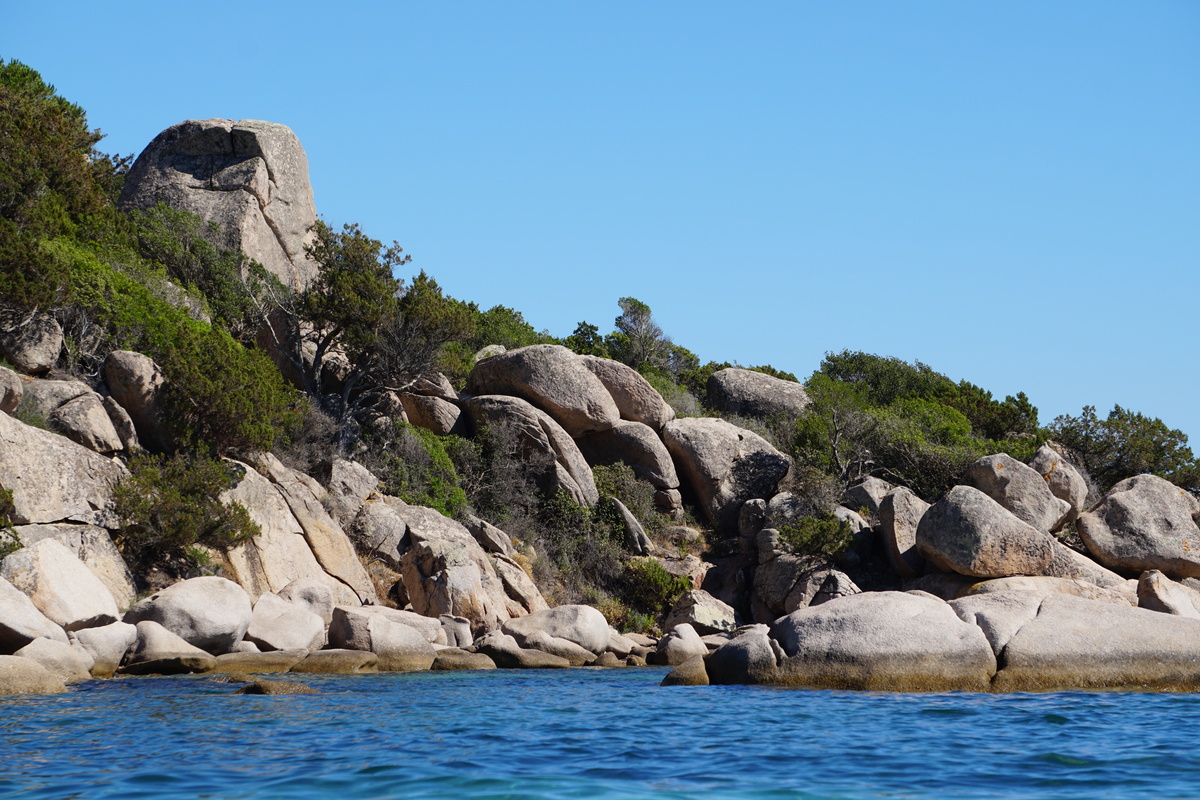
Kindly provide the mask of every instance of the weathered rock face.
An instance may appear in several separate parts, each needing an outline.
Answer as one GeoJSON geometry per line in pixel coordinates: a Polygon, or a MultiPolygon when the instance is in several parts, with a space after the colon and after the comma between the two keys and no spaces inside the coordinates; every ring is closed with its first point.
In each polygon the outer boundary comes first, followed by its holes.
{"type": "Polygon", "coordinates": [[[435,659],[435,649],[425,637],[414,628],[360,608],[339,607],[335,607],[329,631],[330,644],[337,647],[374,653],[378,658],[378,669],[385,671],[408,671],[429,669],[435,659]]]}
{"type": "Polygon", "coordinates": [[[1096,688],[1136,686],[1146,690],[1192,691],[1200,680],[1200,620],[1051,593],[1042,602],[1035,618],[1021,627],[1005,647],[1005,667],[996,677],[995,688],[1004,691],[1044,691],[1065,688],[1096,688]]]}
{"type": "Polygon", "coordinates": [[[309,578],[298,578],[286,585],[278,594],[280,598],[294,605],[310,611],[322,619],[324,624],[328,624],[332,617],[332,610],[335,604],[333,594],[327,582],[319,579],[309,578]]]}
{"type": "Polygon", "coordinates": [[[373,584],[357,555],[353,545],[341,527],[327,512],[322,502],[327,492],[311,477],[286,467],[268,452],[258,459],[262,470],[276,486],[296,521],[300,524],[304,537],[317,560],[326,573],[351,589],[357,596],[360,603],[374,604],[377,600],[373,584]]]}
{"type": "Polygon", "coordinates": [[[663,629],[668,632],[678,625],[687,623],[701,635],[722,632],[730,632],[737,628],[737,615],[732,607],[702,590],[694,590],[684,593],[671,610],[663,625],[663,629]]]}
{"type": "Polygon", "coordinates": [[[13,523],[21,524],[69,521],[115,527],[117,522],[112,512],[112,490],[128,473],[124,466],[51,432],[28,426],[7,415],[0,414],[0,485],[12,491],[14,504],[13,523]]]}
{"type": "Polygon", "coordinates": [[[468,377],[467,392],[476,395],[511,395],[525,400],[547,413],[571,436],[580,436],[590,431],[610,428],[621,418],[616,404],[602,382],[586,365],[581,358],[566,348],[558,345],[535,345],[514,350],[488,358],[476,364],[468,377]]]}
{"type": "Polygon", "coordinates": [[[1178,583],[1173,582],[1158,570],[1151,570],[1142,574],[1138,582],[1138,607],[1160,612],[1196,619],[1200,619],[1200,592],[1178,583]]]}
{"type": "Polygon", "coordinates": [[[130,607],[136,596],[132,573],[106,530],[95,526],[67,524],[37,524],[33,525],[16,526],[14,530],[22,546],[28,547],[43,539],[52,538],[67,548],[89,568],[110,592],[121,609],[130,607]]]}
{"type": "Polygon", "coordinates": [[[45,420],[49,428],[94,451],[103,453],[121,450],[124,444],[111,419],[103,399],[82,382],[59,380],[38,380],[28,384],[23,393],[22,410],[36,415],[45,420]]]}
{"type": "Polygon", "coordinates": [[[676,489],[681,485],[669,452],[655,431],[642,423],[630,421],[619,421],[610,429],[591,433],[576,439],[576,443],[589,464],[595,466],[622,463],[629,465],[637,477],[660,489],[676,489]]]}
{"type": "Polygon", "coordinates": [[[886,494],[880,502],[878,510],[879,524],[878,529],[889,564],[902,578],[915,578],[924,572],[924,561],[917,549],[916,533],[920,520],[930,506],[907,488],[899,487],[886,494]]]}
{"type": "Polygon", "coordinates": [[[996,670],[996,660],[988,640],[977,626],[962,621],[947,603],[927,597],[897,592],[869,592],[842,598],[798,611],[776,621],[771,632],[788,657],[780,662],[774,684],[816,687],[897,691],[986,691],[996,670]]]}
{"type": "Polygon", "coordinates": [[[11,654],[36,638],[43,637],[66,643],[68,638],[62,628],[47,617],[36,607],[26,594],[15,587],[4,578],[0,578],[0,654],[11,654]]]}
{"type": "Polygon", "coordinates": [[[1041,575],[1054,557],[1054,541],[1052,537],[1016,517],[978,489],[966,486],[956,486],[925,512],[918,526],[916,538],[919,554],[943,570],[969,576],[998,578],[1016,575],[1041,575]]]}
{"type": "Polygon", "coordinates": [[[377,558],[394,571],[400,571],[401,558],[407,546],[407,525],[398,510],[408,506],[397,498],[372,493],[363,504],[352,528],[360,549],[370,557],[377,558]]]}
{"type": "Polygon", "coordinates": [[[362,602],[353,589],[326,571],[316,557],[305,535],[305,530],[293,514],[277,486],[248,465],[233,461],[241,475],[236,486],[220,495],[222,502],[237,502],[244,506],[252,519],[260,526],[262,533],[251,541],[230,549],[225,553],[225,565],[229,575],[248,592],[253,601],[266,592],[278,592],[296,578],[315,578],[323,581],[329,586],[336,603],[354,605],[362,602]]]}
{"type": "Polygon", "coordinates": [[[54,366],[61,352],[64,339],[62,328],[51,314],[43,311],[23,312],[5,308],[0,310],[0,356],[5,358],[23,372],[34,374],[44,373],[54,366]]]}
{"type": "Polygon", "coordinates": [[[305,255],[304,246],[311,241],[316,216],[306,156],[295,134],[284,125],[253,120],[188,120],[164,130],[145,149],[128,173],[119,203],[122,208],[150,208],[159,202],[191,212],[221,226],[221,246],[241,250],[262,264],[292,289],[303,289],[316,273],[315,265],[305,255]]]}
{"type": "Polygon", "coordinates": [[[574,440],[550,415],[519,398],[500,395],[485,395],[471,398],[465,406],[475,429],[494,427],[511,432],[516,438],[522,451],[521,457],[535,469],[548,469],[553,481],[551,489],[563,488],[581,505],[595,505],[599,497],[590,468],[574,440]]]}
{"type": "Polygon", "coordinates": [[[980,593],[953,600],[948,603],[963,621],[977,626],[983,632],[997,657],[1020,628],[1035,617],[1042,601],[1049,591],[1037,591],[1008,590],[980,593]]]}
{"type": "Polygon", "coordinates": [[[758,435],[717,418],[686,418],[672,421],[663,428],[664,442],[688,482],[699,498],[702,510],[711,523],[722,531],[735,531],[740,507],[748,499],[773,497],[778,483],[791,469],[791,461],[758,435]]]}
{"type": "Polygon", "coordinates": [[[782,414],[795,416],[801,414],[810,402],[804,387],[799,383],[778,378],[763,373],[737,368],[728,368],[713,373],[708,379],[707,392],[710,405],[719,411],[754,417],[768,417],[782,414]]]}
{"type": "Polygon", "coordinates": [[[0,367],[0,413],[12,414],[19,405],[24,393],[24,385],[17,373],[5,367],[0,367]]]}
{"type": "Polygon", "coordinates": [[[356,462],[337,459],[331,465],[329,482],[327,488],[327,503],[331,514],[344,529],[349,529],[361,509],[364,502],[369,495],[378,488],[380,481],[369,470],[356,462]]]}
{"type": "Polygon", "coordinates": [[[1077,528],[1089,551],[1107,568],[1124,573],[1138,573],[1157,568],[1171,578],[1200,577],[1200,531],[1195,520],[1200,516],[1200,503],[1185,491],[1163,479],[1152,475],[1139,475],[1124,480],[1115,485],[1098,506],[1077,518],[1077,528]]]}
{"type": "Polygon", "coordinates": [[[157,450],[168,450],[172,439],[166,425],[163,404],[163,385],[165,380],[158,366],[147,356],[131,351],[113,351],[105,360],[103,371],[105,381],[113,398],[127,412],[135,427],[139,440],[143,446],[157,450]]]}
{"type": "Polygon", "coordinates": [[[483,549],[488,552],[506,556],[513,555],[513,546],[510,537],[503,531],[485,520],[469,514],[463,521],[464,526],[472,534],[483,549]]]}
{"type": "Polygon", "coordinates": [[[635,370],[624,364],[615,360],[588,355],[583,355],[578,358],[601,382],[610,394],[618,409],[621,419],[643,424],[655,431],[660,430],[666,423],[675,418],[675,411],[649,383],[646,379],[635,370]]]}
{"type": "Polygon", "coordinates": [[[513,636],[497,631],[491,631],[474,643],[475,651],[491,659],[498,668],[565,668],[571,665],[567,659],[540,650],[520,647],[513,636]]]}
{"type": "Polygon", "coordinates": [[[409,600],[417,613],[435,618],[443,614],[465,617],[471,621],[473,631],[481,633],[498,628],[509,616],[507,598],[501,581],[483,550],[464,527],[431,509],[415,506],[406,506],[400,511],[408,527],[408,536],[412,544],[401,560],[400,571],[409,600]]]}
{"type": "Polygon", "coordinates": [[[190,644],[215,655],[229,652],[245,635],[252,621],[252,608],[248,594],[237,583],[218,577],[210,576],[189,579],[175,584],[142,600],[127,611],[123,621],[132,624],[148,621],[156,622],[190,644]]]}
{"type": "Polygon", "coordinates": [[[0,575],[28,596],[42,613],[52,621],[68,631],[109,624],[117,620],[119,613],[116,603],[108,589],[72,552],[54,539],[46,539],[17,551],[0,562],[0,575]]]}
{"type": "Polygon", "coordinates": [[[866,507],[868,515],[876,514],[883,499],[893,489],[892,485],[881,479],[871,476],[846,490],[845,505],[850,508],[857,511],[866,507]]]}
{"type": "Polygon", "coordinates": [[[55,694],[65,692],[66,688],[62,679],[53,675],[40,664],[30,659],[7,655],[0,655],[0,696],[27,694],[55,694]]]}
{"type": "Polygon", "coordinates": [[[1054,496],[1040,473],[1005,454],[994,454],[980,459],[969,466],[965,476],[965,482],[981,491],[1018,518],[1041,531],[1055,531],[1062,525],[1071,509],[1070,504],[1054,496]]]}
{"type": "Polygon", "coordinates": [[[501,581],[506,595],[511,602],[506,604],[509,615],[514,618],[548,609],[549,605],[532,579],[516,562],[506,556],[498,554],[488,557],[501,581]]]}
{"type": "Polygon", "coordinates": [[[1071,509],[1065,517],[1064,524],[1074,521],[1084,509],[1088,494],[1088,486],[1081,473],[1058,453],[1047,445],[1043,444],[1028,465],[1040,474],[1054,496],[1068,503],[1071,509]]]}
{"type": "Polygon", "coordinates": [[[1050,576],[1016,576],[982,581],[961,586],[955,597],[962,597],[993,593],[1014,591],[1038,594],[1043,597],[1052,593],[1064,594],[1117,605],[1130,606],[1137,605],[1136,581],[1128,581],[1126,586],[1105,588],[1085,580],[1050,576]]]}
{"type": "Polygon", "coordinates": [[[606,651],[609,643],[609,626],[603,614],[596,609],[585,605],[562,605],[506,622],[502,631],[520,641],[539,630],[551,637],[563,639],[572,642],[597,655],[606,651]]]}
{"type": "Polygon", "coordinates": [[[455,431],[462,412],[458,406],[439,397],[419,395],[406,392],[400,394],[400,400],[408,420],[413,425],[430,430],[441,437],[455,431]]]}

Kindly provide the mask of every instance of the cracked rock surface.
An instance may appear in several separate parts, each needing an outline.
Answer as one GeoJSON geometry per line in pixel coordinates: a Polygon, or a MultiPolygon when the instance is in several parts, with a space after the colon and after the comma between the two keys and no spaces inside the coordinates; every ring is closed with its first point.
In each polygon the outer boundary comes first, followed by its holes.
{"type": "Polygon", "coordinates": [[[240,249],[293,288],[300,289],[315,277],[316,267],[305,255],[304,246],[311,241],[316,214],[305,153],[292,129],[280,124],[255,120],[206,119],[184,121],[163,131],[145,148],[129,172],[119,201],[123,209],[147,209],[162,201],[173,208],[187,210],[221,227],[218,244],[231,249],[240,249]]]}

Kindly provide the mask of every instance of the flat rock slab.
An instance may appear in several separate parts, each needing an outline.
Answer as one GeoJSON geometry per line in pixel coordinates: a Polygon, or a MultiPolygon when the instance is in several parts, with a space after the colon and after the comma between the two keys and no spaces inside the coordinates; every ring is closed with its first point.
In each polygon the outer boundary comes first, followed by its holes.
{"type": "Polygon", "coordinates": [[[439,651],[430,670],[435,671],[488,670],[493,670],[498,667],[493,660],[483,653],[473,653],[455,648],[451,648],[439,651]]]}
{"type": "Polygon", "coordinates": [[[63,680],[51,674],[47,669],[37,662],[27,658],[0,655],[0,696],[28,694],[55,694],[65,692],[66,688],[63,680]]]}
{"type": "Polygon", "coordinates": [[[239,675],[246,674],[271,674],[288,672],[310,654],[308,650],[282,650],[262,653],[227,653],[216,658],[216,665],[209,671],[213,673],[239,675]]]}
{"type": "Polygon", "coordinates": [[[344,674],[378,673],[378,658],[374,653],[350,650],[331,649],[313,652],[292,667],[291,672],[298,673],[344,674]]]}
{"type": "Polygon", "coordinates": [[[1003,668],[996,676],[993,687],[999,691],[1053,691],[1075,689],[1132,689],[1193,692],[1200,689],[1200,620],[1052,593],[1043,600],[1036,616],[1015,634],[1003,651],[1003,668]]]}

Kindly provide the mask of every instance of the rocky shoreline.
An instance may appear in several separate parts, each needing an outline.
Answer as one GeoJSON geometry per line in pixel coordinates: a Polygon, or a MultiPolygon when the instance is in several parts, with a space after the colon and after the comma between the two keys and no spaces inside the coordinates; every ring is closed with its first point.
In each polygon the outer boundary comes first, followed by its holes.
{"type": "MultiPolygon", "coordinates": [[[[163,574],[132,574],[122,552],[124,529],[113,499],[137,453],[178,454],[168,386],[158,363],[142,352],[107,350],[82,378],[68,358],[71,341],[52,312],[0,308],[0,369],[0,684],[0,694],[62,691],[72,681],[123,674],[337,672],[660,665],[673,667],[666,685],[749,684],[886,691],[1034,691],[1083,688],[1194,691],[1200,682],[1200,500],[1164,479],[1147,474],[1124,478],[1091,503],[1086,479],[1047,442],[1027,464],[1001,452],[977,459],[940,498],[868,477],[847,489],[827,521],[849,534],[848,547],[813,555],[788,542],[789,531],[830,511],[788,490],[798,466],[759,432],[772,420],[798,424],[813,405],[803,384],[731,366],[708,377],[706,416],[685,416],[632,366],[556,344],[484,348],[466,358],[465,382],[422,367],[419,378],[381,392],[363,424],[471,438],[497,432],[511,439],[514,468],[538,477],[540,498],[564,497],[585,513],[607,502],[621,540],[615,560],[652,568],[661,582],[689,587],[666,617],[661,638],[618,632],[596,607],[550,604],[534,579],[535,550],[477,515],[450,516],[391,495],[363,464],[326,453],[318,468],[293,469],[272,453],[230,446],[216,465],[232,474],[219,503],[242,507],[257,534],[230,546],[194,548],[211,573],[178,581],[163,574]],[[601,497],[594,470],[617,465],[646,496],[642,521],[617,497],[601,497]],[[652,538],[641,522],[659,514],[672,524],[652,538]]],[[[138,159],[122,188],[121,207],[151,209],[162,201],[217,225],[235,246],[299,290],[319,275],[306,250],[318,225],[302,147],[287,127],[255,121],[192,120],[165,130],[138,159]]],[[[305,368],[329,391],[353,394],[346,352],[289,341],[264,320],[255,347],[276,378],[305,387],[305,368]]],[[[181,289],[163,278],[154,291],[186,306],[190,324],[208,325],[202,301],[193,309],[181,289]]]]}

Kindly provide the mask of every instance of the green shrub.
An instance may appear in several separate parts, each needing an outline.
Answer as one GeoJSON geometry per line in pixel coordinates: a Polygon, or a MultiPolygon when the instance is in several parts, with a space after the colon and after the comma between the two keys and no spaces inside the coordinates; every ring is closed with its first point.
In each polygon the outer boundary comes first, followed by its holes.
{"type": "Polygon", "coordinates": [[[458,447],[459,437],[452,436],[440,437],[428,430],[396,420],[389,436],[367,436],[368,450],[360,456],[363,464],[381,479],[384,493],[398,497],[409,503],[433,508],[447,516],[456,517],[466,512],[467,506],[466,494],[460,483],[450,451],[458,447]]]}
{"type": "Polygon", "coordinates": [[[665,569],[659,561],[653,558],[631,559],[625,568],[627,587],[623,594],[631,606],[645,610],[656,616],[668,612],[684,593],[693,588],[690,579],[673,575],[665,569]]]}
{"type": "Polygon", "coordinates": [[[22,547],[12,527],[15,510],[13,491],[0,486],[0,558],[1,560],[22,547]]]}
{"type": "MultiPolygon", "coordinates": [[[[166,402],[175,433],[183,442],[222,453],[270,449],[279,435],[297,422],[297,393],[286,385],[277,368],[263,352],[243,347],[223,330],[193,319],[187,312],[155,296],[140,279],[114,266],[120,253],[106,253],[113,263],[106,263],[96,251],[62,238],[45,245],[69,275],[74,316],[98,331],[93,346],[79,356],[92,362],[94,371],[107,353],[120,348],[143,352],[158,363],[167,381],[166,402]]],[[[148,269],[129,256],[133,272],[148,269]]],[[[149,273],[165,279],[161,271],[149,273]]]]}
{"type": "MultiPolygon", "coordinates": [[[[666,517],[656,509],[654,502],[655,489],[651,484],[637,478],[632,468],[622,462],[611,465],[593,467],[592,472],[594,481],[602,498],[614,498],[621,501],[625,506],[642,525],[647,535],[654,539],[663,529],[667,521],[666,517]]],[[[624,525],[618,515],[612,522],[617,525],[624,525]]],[[[613,508],[611,513],[618,513],[613,508]]]]}
{"type": "Polygon", "coordinates": [[[843,552],[852,542],[853,534],[848,523],[831,514],[825,514],[820,516],[804,517],[779,527],[780,543],[787,547],[795,555],[806,558],[819,559],[831,558],[843,552]]]}
{"type": "Polygon", "coordinates": [[[124,556],[138,572],[157,566],[175,574],[182,574],[203,563],[202,547],[224,549],[246,541],[262,532],[241,504],[224,504],[218,498],[220,493],[236,486],[237,469],[234,465],[199,455],[160,456],[141,454],[133,457],[129,462],[130,475],[117,488],[114,494],[116,512],[122,525],[117,542],[124,556]]]}

